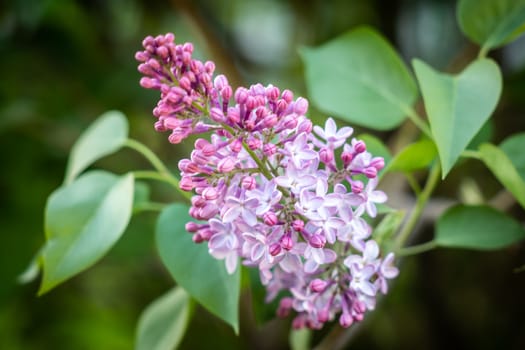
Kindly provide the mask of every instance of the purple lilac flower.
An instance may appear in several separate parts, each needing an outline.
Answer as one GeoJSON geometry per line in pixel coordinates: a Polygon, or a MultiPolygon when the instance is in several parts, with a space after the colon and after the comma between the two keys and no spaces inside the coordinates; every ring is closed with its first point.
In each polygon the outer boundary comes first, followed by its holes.
{"type": "Polygon", "coordinates": [[[296,311],[292,326],[319,329],[325,323],[337,318],[344,328],[362,320],[366,311],[374,309],[377,292],[387,293],[389,281],[400,273],[394,265],[394,255],[390,253],[383,257],[379,246],[371,237],[372,229],[363,216],[365,212],[372,218],[378,213],[375,204],[386,202],[386,195],[377,189],[377,172],[384,167],[384,160],[369,153],[364,142],[351,137],[353,130],[349,127],[337,128],[335,121],[329,117],[323,128],[316,126],[306,117],[309,102],[301,97],[295,98],[291,91],[259,84],[233,89],[224,75],[213,76],[215,64],[194,59],[192,43],[176,44],[172,33],[148,38],[143,41],[144,50],[136,53],[143,87],[160,91],[160,99],[152,114],[156,117],[155,128],[159,131],[170,131],[169,142],[179,143],[191,135],[209,133],[209,138],[197,138],[191,156],[178,162],[181,173],[180,188],[194,193],[189,214],[201,223],[189,222],[187,228],[196,243],[207,244],[211,255],[224,261],[228,272],[233,274],[240,260],[243,265],[259,269],[261,281],[267,290],[267,301],[271,301],[284,291],[277,314],[283,316],[296,311]]]}

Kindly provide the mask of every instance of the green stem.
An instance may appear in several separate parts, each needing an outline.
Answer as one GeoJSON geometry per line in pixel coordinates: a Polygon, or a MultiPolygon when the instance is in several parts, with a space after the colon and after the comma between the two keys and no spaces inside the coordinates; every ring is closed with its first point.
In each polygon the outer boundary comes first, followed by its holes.
{"type": "Polygon", "coordinates": [[[191,194],[180,189],[179,185],[179,181],[170,174],[168,173],[163,173],[155,171],[133,171],[133,176],[134,174],[135,179],[146,179],[155,180],[167,183],[173,186],[180,195],[189,203],[191,203],[191,194]]]}
{"type": "Polygon", "coordinates": [[[471,158],[479,160],[481,159],[481,155],[480,152],[471,150],[464,150],[461,154],[461,156],[467,158],[471,158]]]}
{"type": "Polygon", "coordinates": [[[409,107],[410,108],[406,108],[405,112],[411,121],[425,134],[428,138],[433,139],[430,129],[428,125],[418,114],[415,110],[409,107]]]}
{"type": "Polygon", "coordinates": [[[421,253],[437,248],[437,243],[433,240],[428,242],[417,245],[412,246],[399,249],[396,253],[397,256],[404,256],[413,255],[421,253]]]}
{"type": "Polygon", "coordinates": [[[485,58],[487,56],[489,49],[489,48],[484,45],[485,46],[482,46],[478,54],[478,58],[485,58]]]}
{"type": "Polygon", "coordinates": [[[421,188],[419,184],[417,182],[415,178],[412,173],[405,172],[405,175],[408,183],[414,192],[416,196],[420,196],[421,192],[421,188]]]}
{"type": "Polygon", "coordinates": [[[441,170],[439,163],[437,159],[431,169],[429,176],[425,185],[420,195],[418,196],[416,204],[407,221],[402,230],[397,237],[395,244],[397,249],[400,249],[406,241],[413,230],[418,221],[427,202],[431,194],[435,188],[438,182],[440,176],[441,170]]]}
{"type": "Polygon", "coordinates": [[[161,211],[166,207],[166,203],[150,202],[143,202],[145,203],[140,203],[135,206],[134,211],[136,213],[147,211],[161,211]]]}
{"type": "Polygon", "coordinates": [[[127,139],[124,145],[136,151],[144,156],[152,165],[157,171],[134,171],[135,178],[140,178],[158,180],[168,183],[173,186],[178,193],[186,200],[190,202],[191,198],[191,194],[180,189],[179,184],[179,180],[173,176],[169,170],[159,158],[145,145],[133,139],[127,139]]]}
{"type": "Polygon", "coordinates": [[[144,156],[153,166],[156,169],[161,173],[168,174],[172,175],[170,172],[160,159],[145,145],[135,140],[131,139],[127,139],[124,145],[138,152],[144,156]]]}

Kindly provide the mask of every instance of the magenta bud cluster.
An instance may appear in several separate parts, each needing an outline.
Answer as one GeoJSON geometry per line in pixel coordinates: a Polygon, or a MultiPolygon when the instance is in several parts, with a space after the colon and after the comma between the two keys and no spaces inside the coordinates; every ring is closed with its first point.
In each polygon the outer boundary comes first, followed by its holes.
{"type": "Polygon", "coordinates": [[[371,155],[363,141],[352,137],[353,129],[348,127],[337,128],[335,121],[329,117],[323,127],[314,126],[307,116],[308,101],[301,97],[295,98],[291,91],[259,84],[233,89],[224,75],[213,76],[215,65],[211,62],[203,63],[192,58],[193,47],[190,43],[176,45],[173,34],[146,38],[143,43],[144,49],[136,54],[143,87],[160,90],[161,98],[153,112],[157,120],[154,127],[159,131],[171,130],[169,141],[177,144],[190,135],[207,132],[207,137],[198,138],[189,157],[178,162],[181,173],[180,189],[194,193],[189,213],[197,222],[188,222],[185,229],[192,234],[194,242],[207,244],[210,254],[217,259],[224,260],[227,271],[232,274],[240,263],[259,269],[261,281],[267,290],[267,302],[281,296],[277,315],[284,317],[295,311],[293,327],[319,329],[324,323],[337,319],[344,328],[362,320],[367,310],[374,309],[378,292],[387,293],[387,281],[397,276],[393,253],[381,254],[379,245],[372,237],[372,229],[365,218],[377,216],[376,204],[385,202],[387,198],[383,192],[376,189],[379,171],[384,167],[384,159],[371,155]]]}

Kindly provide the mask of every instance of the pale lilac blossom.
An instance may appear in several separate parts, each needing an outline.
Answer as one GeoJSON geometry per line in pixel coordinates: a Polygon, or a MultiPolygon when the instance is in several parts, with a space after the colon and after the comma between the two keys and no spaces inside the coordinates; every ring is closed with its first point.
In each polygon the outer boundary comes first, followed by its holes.
{"type": "Polygon", "coordinates": [[[314,126],[307,116],[308,101],[302,97],[294,98],[292,91],[259,84],[233,89],[224,75],[214,76],[214,62],[202,62],[193,58],[192,43],[176,44],[174,34],[170,34],[148,37],[143,42],[144,49],[134,56],[140,63],[138,69],[143,76],[139,84],[146,88],[160,91],[160,99],[153,111],[155,129],[160,132],[169,131],[168,141],[177,144],[196,134],[202,135],[195,143],[189,158],[178,162],[181,173],[180,189],[193,193],[189,214],[198,221],[185,225],[196,243],[207,244],[209,252],[215,259],[224,260],[227,273],[233,273],[238,267],[238,263],[258,269],[261,282],[266,288],[268,302],[283,294],[276,314],[283,316],[296,312],[292,327],[319,329],[327,322],[337,319],[344,328],[362,320],[366,311],[374,309],[378,292],[387,293],[388,281],[398,275],[392,252],[384,256],[379,246],[371,237],[372,228],[364,218],[377,216],[376,204],[386,202],[387,196],[377,188],[379,171],[384,167],[384,160],[369,153],[364,142],[351,137],[353,129],[347,126],[338,129],[332,117],[326,120],[324,127],[314,126]]]}

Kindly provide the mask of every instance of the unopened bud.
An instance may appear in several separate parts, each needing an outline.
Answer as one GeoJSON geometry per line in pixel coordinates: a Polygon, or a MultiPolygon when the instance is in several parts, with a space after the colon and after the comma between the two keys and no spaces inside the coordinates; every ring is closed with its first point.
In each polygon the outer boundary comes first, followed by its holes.
{"type": "Polygon", "coordinates": [[[326,243],[326,239],[324,236],[316,234],[315,234],[310,237],[309,242],[310,246],[311,246],[314,248],[322,248],[324,247],[326,243]]]}
{"type": "Polygon", "coordinates": [[[264,223],[269,226],[273,226],[277,224],[278,223],[278,219],[275,213],[270,211],[268,212],[266,212],[263,216],[264,223]]]}
{"type": "Polygon", "coordinates": [[[321,293],[325,290],[328,284],[329,283],[321,279],[313,279],[310,284],[310,288],[312,292],[321,293]]]}
{"type": "Polygon", "coordinates": [[[235,168],[235,161],[234,159],[230,157],[227,157],[222,159],[218,162],[217,169],[218,171],[222,173],[227,173],[231,171],[235,168]]]}

